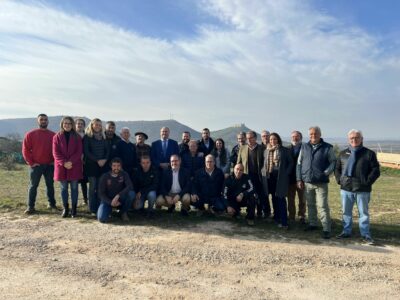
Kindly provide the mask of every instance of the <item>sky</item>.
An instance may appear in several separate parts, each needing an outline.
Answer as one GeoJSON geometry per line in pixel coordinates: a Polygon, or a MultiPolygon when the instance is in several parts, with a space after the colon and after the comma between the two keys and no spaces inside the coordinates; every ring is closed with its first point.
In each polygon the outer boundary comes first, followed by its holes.
{"type": "Polygon", "coordinates": [[[267,129],[288,137],[293,129],[305,132],[311,126],[320,125],[324,137],[345,137],[350,128],[362,129],[365,137],[399,139],[400,83],[400,18],[396,17],[400,9],[400,0],[334,0],[279,0],[114,0],[62,0],[18,1],[0,0],[0,118],[34,117],[38,114],[84,116],[106,120],[162,120],[172,118],[197,130],[207,127],[216,130],[242,123],[255,130],[267,129]]]}

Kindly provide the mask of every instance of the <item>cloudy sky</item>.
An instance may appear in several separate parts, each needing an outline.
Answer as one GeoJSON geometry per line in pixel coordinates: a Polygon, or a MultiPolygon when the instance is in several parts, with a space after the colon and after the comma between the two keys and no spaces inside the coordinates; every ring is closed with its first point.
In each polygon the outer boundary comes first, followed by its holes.
{"type": "Polygon", "coordinates": [[[266,128],[286,136],[294,129],[305,131],[311,125],[320,125],[324,136],[342,137],[352,128],[362,129],[365,136],[376,138],[399,138],[400,84],[400,1],[392,0],[337,0],[333,1],[319,0],[300,1],[278,0],[114,0],[66,0],[16,1],[0,0],[0,118],[32,117],[42,112],[52,115],[83,115],[90,118],[99,117],[105,120],[156,120],[173,118],[198,130],[206,126],[214,130],[241,123],[257,130],[266,128]]]}

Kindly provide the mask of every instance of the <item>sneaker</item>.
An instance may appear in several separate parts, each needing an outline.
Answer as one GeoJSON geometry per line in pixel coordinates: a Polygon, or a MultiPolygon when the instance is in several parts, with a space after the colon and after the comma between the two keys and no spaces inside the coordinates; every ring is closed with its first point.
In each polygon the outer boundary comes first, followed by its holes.
{"type": "Polygon", "coordinates": [[[363,241],[369,245],[373,245],[374,244],[374,240],[369,236],[364,236],[363,239],[363,241]]]}
{"type": "Polygon", "coordinates": [[[323,239],[330,239],[331,237],[331,236],[329,231],[323,231],[322,236],[323,239]]]}
{"type": "Polygon", "coordinates": [[[36,212],[35,208],[29,207],[24,211],[24,214],[28,215],[32,215],[32,214],[36,213],[36,212]]]}
{"type": "Polygon", "coordinates": [[[343,232],[335,237],[338,239],[343,239],[350,238],[351,236],[350,234],[343,232]]]}
{"type": "Polygon", "coordinates": [[[305,218],[300,218],[299,222],[300,220],[300,224],[305,225],[306,223],[305,218]]]}
{"type": "Polygon", "coordinates": [[[69,210],[68,209],[64,209],[62,212],[61,216],[63,217],[61,218],[67,218],[69,214],[69,210]]]}
{"type": "Polygon", "coordinates": [[[303,230],[306,231],[313,231],[318,229],[318,227],[314,225],[309,225],[303,230]]]}
{"type": "Polygon", "coordinates": [[[254,220],[252,220],[248,219],[247,221],[247,225],[250,226],[255,226],[255,224],[254,220]]]}
{"type": "Polygon", "coordinates": [[[127,213],[126,212],[121,214],[121,218],[123,222],[129,222],[129,218],[127,213]]]}

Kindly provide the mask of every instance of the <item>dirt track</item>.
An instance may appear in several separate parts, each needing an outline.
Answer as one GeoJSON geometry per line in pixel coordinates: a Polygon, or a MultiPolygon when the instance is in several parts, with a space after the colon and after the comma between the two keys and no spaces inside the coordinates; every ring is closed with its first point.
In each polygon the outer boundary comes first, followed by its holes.
{"type": "Polygon", "coordinates": [[[2,299],[177,299],[373,299],[400,299],[400,248],[392,246],[378,247],[358,244],[356,240],[350,243],[333,240],[319,244],[290,239],[277,235],[262,239],[252,235],[253,228],[238,226],[232,222],[210,221],[180,229],[176,226],[157,226],[102,224],[77,220],[62,220],[44,216],[24,218],[2,215],[0,222],[0,294],[2,299]]]}

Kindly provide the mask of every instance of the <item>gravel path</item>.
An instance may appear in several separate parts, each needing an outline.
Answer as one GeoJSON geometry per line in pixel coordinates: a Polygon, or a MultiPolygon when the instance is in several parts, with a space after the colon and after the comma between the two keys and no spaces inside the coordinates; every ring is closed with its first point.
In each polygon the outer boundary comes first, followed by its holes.
{"type": "Polygon", "coordinates": [[[371,246],[359,244],[355,241],[349,243],[333,240],[317,244],[276,236],[262,239],[252,235],[252,229],[229,222],[209,221],[183,228],[155,226],[106,224],[76,220],[68,220],[37,216],[27,218],[3,215],[0,221],[0,294],[2,299],[197,299],[392,299],[400,299],[400,248],[393,246],[371,246]]]}

